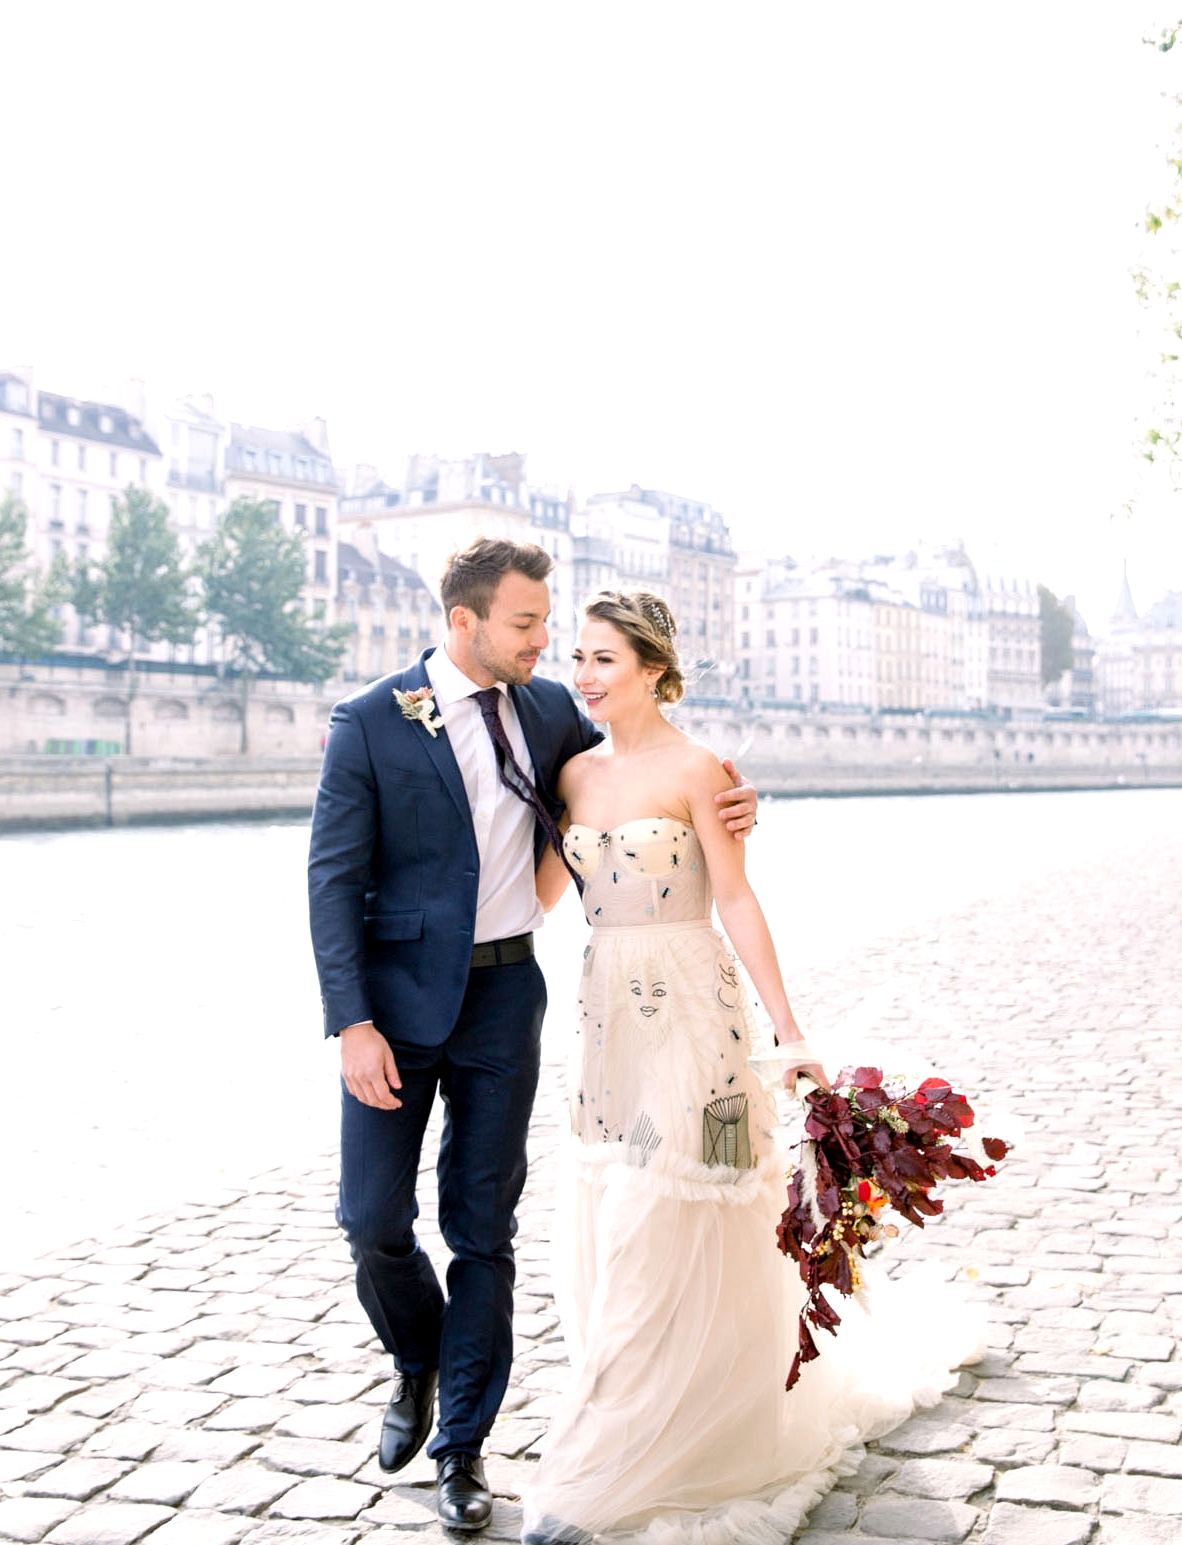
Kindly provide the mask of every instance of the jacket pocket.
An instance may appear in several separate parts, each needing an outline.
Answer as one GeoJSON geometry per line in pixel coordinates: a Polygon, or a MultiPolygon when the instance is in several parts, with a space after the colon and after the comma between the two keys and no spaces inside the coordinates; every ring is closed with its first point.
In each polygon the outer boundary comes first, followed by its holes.
{"type": "Polygon", "coordinates": [[[367,940],[394,941],[418,939],[422,937],[425,909],[375,915],[366,918],[364,926],[367,940]]]}

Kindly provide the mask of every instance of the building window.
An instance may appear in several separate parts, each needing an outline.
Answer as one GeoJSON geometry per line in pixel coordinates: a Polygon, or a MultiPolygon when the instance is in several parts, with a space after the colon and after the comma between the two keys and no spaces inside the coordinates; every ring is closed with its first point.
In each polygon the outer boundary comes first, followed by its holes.
{"type": "Polygon", "coordinates": [[[306,505],[297,503],[294,508],[295,512],[294,517],[296,528],[306,529],[307,525],[307,509],[306,505]]]}
{"type": "Polygon", "coordinates": [[[139,464],[139,480],[141,485],[146,485],[147,481],[147,464],[146,459],[140,457],[139,464]]]}
{"type": "Polygon", "coordinates": [[[50,441],[50,464],[55,467],[60,465],[60,442],[55,439],[50,441]]]}
{"type": "Polygon", "coordinates": [[[318,583],[327,583],[327,551],[318,548],[314,555],[314,580],[318,583]]]}
{"type": "Polygon", "coordinates": [[[13,426],[11,440],[12,440],[11,453],[13,459],[24,459],[23,429],[13,426]]]}
{"type": "Polygon", "coordinates": [[[326,507],[315,507],[315,534],[318,536],[328,536],[327,511],[326,507]]]}
{"type": "Polygon", "coordinates": [[[766,646],[770,648],[775,647],[776,639],[774,629],[768,629],[766,633],[766,646]]]}
{"type": "Polygon", "coordinates": [[[53,521],[61,522],[61,485],[53,483],[50,487],[50,514],[53,521]]]}
{"type": "Polygon", "coordinates": [[[116,478],[118,474],[118,457],[114,450],[109,453],[109,474],[111,478],[116,478]]]}
{"type": "Polygon", "coordinates": [[[810,627],[809,632],[809,644],[815,646],[818,642],[818,629],[815,627],[810,627]]]}
{"type": "Polygon", "coordinates": [[[10,478],[10,490],[15,496],[20,497],[23,492],[23,476],[21,472],[17,471],[12,471],[10,478]]]}
{"type": "Polygon", "coordinates": [[[87,522],[87,489],[78,489],[77,494],[77,526],[79,530],[85,530],[87,522]]]}
{"type": "Polygon", "coordinates": [[[85,445],[80,444],[77,449],[77,459],[78,468],[81,472],[86,469],[86,453],[87,449],[85,445]]]}
{"type": "Polygon", "coordinates": [[[793,646],[798,646],[800,642],[800,630],[798,627],[794,627],[791,631],[791,642],[793,646]]]}

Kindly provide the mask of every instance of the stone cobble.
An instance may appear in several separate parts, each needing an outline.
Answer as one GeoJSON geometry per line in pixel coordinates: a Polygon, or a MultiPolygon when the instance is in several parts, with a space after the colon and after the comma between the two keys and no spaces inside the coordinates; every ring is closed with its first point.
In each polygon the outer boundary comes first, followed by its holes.
{"type": "MultiPolygon", "coordinates": [[[[925,1257],[985,1309],[988,1350],[939,1404],[878,1440],[796,1534],[797,1545],[905,1545],[918,1539],[992,1545],[1177,1545],[1182,1541],[1182,1358],[1182,1182],[1173,1087],[1182,1015],[1182,840],[1063,871],[798,976],[790,985],[799,1018],[818,1035],[855,1021],[885,1041],[914,1046],[1020,1139],[995,1181],[947,1189],[947,1213],[896,1242],[888,1269],[901,1276],[925,1257]]],[[[395,1478],[383,1475],[373,1460],[390,1371],[355,1300],[348,1254],[332,1221],[336,1165],[328,1155],[129,1224],[0,1276],[0,1540],[65,1545],[378,1545],[449,1540],[433,1515],[433,1466],[422,1454],[395,1478]]],[[[535,1112],[532,1171],[520,1212],[515,1376],[487,1449],[487,1471],[498,1502],[486,1539],[512,1541],[520,1529],[519,1497],[566,1369],[547,1273],[552,1153],[563,1120],[560,1036],[554,1036],[535,1112]]],[[[430,1142],[423,1158],[423,1237],[438,1255],[430,1142]]]]}

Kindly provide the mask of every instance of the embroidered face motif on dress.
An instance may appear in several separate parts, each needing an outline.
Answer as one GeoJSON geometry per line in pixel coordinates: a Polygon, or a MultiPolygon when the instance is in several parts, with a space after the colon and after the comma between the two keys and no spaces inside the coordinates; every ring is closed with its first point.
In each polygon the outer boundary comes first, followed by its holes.
{"type": "Polygon", "coordinates": [[[667,987],[664,980],[646,981],[640,978],[633,978],[630,983],[630,990],[634,1000],[634,1005],[641,1016],[647,1021],[651,1020],[662,1012],[667,994],[667,987]]]}

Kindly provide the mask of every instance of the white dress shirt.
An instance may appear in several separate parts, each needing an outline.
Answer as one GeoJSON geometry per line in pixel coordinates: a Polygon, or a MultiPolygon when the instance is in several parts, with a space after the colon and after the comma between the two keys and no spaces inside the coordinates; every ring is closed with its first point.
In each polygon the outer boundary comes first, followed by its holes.
{"type": "MultiPolygon", "coordinates": [[[[482,943],[523,934],[540,927],[544,916],[536,895],[534,852],[535,815],[530,807],[502,783],[497,766],[494,746],[473,695],[482,689],[459,669],[441,644],[425,661],[437,708],[463,778],[474,826],[480,866],[474,943],[482,943]]],[[[500,715],[516,760],[532,781],[535,772],[515,708],[504,683],[496,683],[501,695],[500,715]]]]}

